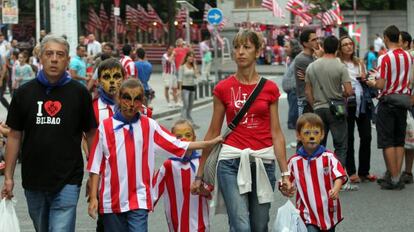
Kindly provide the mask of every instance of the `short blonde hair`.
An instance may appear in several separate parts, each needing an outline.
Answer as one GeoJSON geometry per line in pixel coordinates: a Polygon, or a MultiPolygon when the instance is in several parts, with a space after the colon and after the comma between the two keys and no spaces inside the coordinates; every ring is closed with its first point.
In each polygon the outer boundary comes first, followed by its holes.
{"type": "Polygon", "coordinates": [[[238,46],[244,44],[245,44],[249,41],[255,46],[256,50],[262,49],[263,43],[263,38],[262,34],[254,31],[250,29],[240,29],[238,33],[235,36],[233,40],[233,46],[238,46]]]}

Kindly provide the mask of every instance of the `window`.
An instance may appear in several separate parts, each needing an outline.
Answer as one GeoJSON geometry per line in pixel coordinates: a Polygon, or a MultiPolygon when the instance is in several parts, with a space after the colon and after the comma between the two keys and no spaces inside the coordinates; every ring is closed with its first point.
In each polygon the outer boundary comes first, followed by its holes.
{"type": "Polygon", "coordinates": [[[235,8],[239,9],[243,9],[247,8],[247,4],[249,8],[260,8],[262,0],[234,0],[235,4],[235,8]]]}

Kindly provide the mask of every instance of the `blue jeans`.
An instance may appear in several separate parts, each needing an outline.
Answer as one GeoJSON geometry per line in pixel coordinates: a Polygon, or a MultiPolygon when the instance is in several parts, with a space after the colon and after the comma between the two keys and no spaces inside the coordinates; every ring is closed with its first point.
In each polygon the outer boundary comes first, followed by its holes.
{"type": "MultiPolygon", "coordinates": [[[[248,193],[242,194],[239,193],[239,189],[237,183],[237,176],[240,160],[241,159],[231,159],[229,160],[221,160],[218,165],[217,174],[218,183],[226,205],[230,228],[230,231],[235,232],[268,231],[268,227],[270,203],[259,204],[256,191],[256,172],[255,163],[251,163],[252,182],[252,191],[248,193]]],[[[275,176],[275,165],[273,161],[272,164],[264,164],[268,177],[273,189],[274,189],[276,179],[275,176]]]]}
{"type": "Polygon", "coordinates": [[[29,214],[33,222],[36,232],[61,231],[70,232],[75,231],[76,215],[76,209],[80,191],[80,186],[76,185],[65,185],[59,192],[53,193],[49,192],[25,190],[25,194],[28,206],[29,214]]]}
{"type": "Polygon", "coordinates": [[[298,101],[296,95],[296,90],[294,89],[287,93],[287,98],[289,106],[288,115],[288,129],[295,129],[296,127],[296,122],[298,118],[298,101]]]}
{"type": "Polygon", "coordinates": [[[183,89],[181,95],[182,93],[182,98],[183,106],[181,110],[181,117],[190,121],[193,122],[193,120],[191,114],[193,107],[195,96],[195,91],[191,91],[189,90],[183,89]]]}
{"type": "Polygon", "coordinates": [[[103,220],[104,224],[105,232],[144,232],[148,231],[148,210],[144,209],[139,209],[121,213],[107,213],[103,214],[103,220]]]}

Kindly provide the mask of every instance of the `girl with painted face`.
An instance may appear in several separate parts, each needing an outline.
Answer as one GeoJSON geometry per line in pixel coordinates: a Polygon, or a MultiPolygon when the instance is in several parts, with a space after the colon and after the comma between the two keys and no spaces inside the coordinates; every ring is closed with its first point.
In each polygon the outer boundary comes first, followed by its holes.
{"type": "Polygon", "coordinates": [[[99,185],[99,211],[103,216],[105,230],[112,231],[148,231],[148,212],[153,210],[154,204],[152,197],[155,193],[153,188],[151,188],[154,171],[155,154],[162,154],[172,157],[184,158],[186,150],[202,149],[210,147],[222,140],[220,136],[208,141],[192,142],[181,141],[172,135],[155,121],[140,113],[144,96],[144,89],[141,83],[136,79],[129,79],[123,82],[117,95],[117,105],[113,116],[102,121],[97,131],[88,162],[87,169],[90,173],[90,199],[88,213],[94,219],[98,208],[98,182],[101,178],[99,185]]]}
{"type": "MultiPolygon", "coordinates": [[[[161,197],[163,198],[165,214],[166,215],[169,231],[209,231],[209,221],[208,200],[211,196],[210,192],[206,190],[202,195],[191,195],[190,190],[191,182],[195,180],[199,164],[200,156],[198,152],[194,150],[187,150],[185,158],[173,157],[165,161],[155,176],[154,180],[156,191],[156,203],[161,197]],[[189,204],[182,204],[182,209],[178,211],[176,207],[181,205],[181,202],[186,202],[189,204]],[[183,186],[179,188],[175,188],[175,186],[183,186]]],[[[179,139],[183,141],[196,141],[196,135],[191,122],[182,119],[174,123],[171,132],[179,139]]]]}
{"type": "Polygon", "coordinates": [[[296,206],[300,212],[301,217],[309,231],[325,231],[334,232],[337,224],[343,219],[341,211],[341,206],[338,198],[341,186],[347,182],[347,176],[345,171],[341,164],[332,152],[327,150],[320,143],[324,137],[324,125],[321,118],[317,115],[313,113],[305,113],[297,120],[296,133],[297,139],[304,145],[299,148],[296,154],[290,158],[288,164],[290,175],[290,180],[297,189],[296,198],[296,206]],[[310,204],[309,200],[314,202],[310,204]]]}

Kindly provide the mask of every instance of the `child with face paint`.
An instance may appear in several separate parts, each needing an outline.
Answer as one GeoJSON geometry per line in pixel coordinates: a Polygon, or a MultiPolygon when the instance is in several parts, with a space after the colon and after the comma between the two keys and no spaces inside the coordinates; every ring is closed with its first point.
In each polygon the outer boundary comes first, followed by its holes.
{"type": "Polygon", "coordinates": [[[339,198],[339,193],[342,185],[348,181],[345,170],[333,153],[320,144],[321,141],[324,137],[324,126],[320,117],[313,113],[305,113],[297,120],[296,131],[297,139],[304,145],[298,149],[297,153],[289,159],[288,165],[290,172],[290,180],[297,187],[296,200],[296,207],[299,209],[301,217],[307,226],[308,231],[334,231],[337,224],[343,220],[339,198]]]}
{"type": "Polygon", "coordinates": [[[148,231],[148,212],[153,210],[154,203],[152,198],[155,194],[152,181],[153,179],[155,154],[163,154],[167,156],[183,158],[188,150],[201,149],[210,147],[223,140],[221,136],[208,141],[189,142],[178,139],[155,121],[140,113],[144,96],[144,90],[142,84],[136,79],[129,79],[123,82],[117,95],[117,105],[113,116],[102,121],[97,131],[88,162],[87,169],[90,173],[90,198],[88,213],[94,219],[98,208],[98,185],[99,179],[99,213],[103,214],[103,219],[105,230],[112,231],[148,231]]]}
{"type": "MultiPolygon", "coordinates": [[[[211,197],[210,192],[205,191],[203,195],[192,195],[190,191],[191,184],[196,178],[197,170],[199,166],[200,154],[194,150],[187,150],[185,157],[181,158],[173,157],[166,160],[156,174],[154,178],[156,196],[155,203],[162,197],[164,198],[164,209],[167,220],[169,231],[209,231],[209,221],[208,202],[207,198],[211,197]],[[181,210],[177,210],[177,207],[181,207],[181,210]],[[182,214],[177,214],[177,212],[182,214]]],[[[196,137],[193,126],[190,121],[182,119],[174,124],[171,130],[177,139],[184,141],[195,141],[196,137]]]]}

